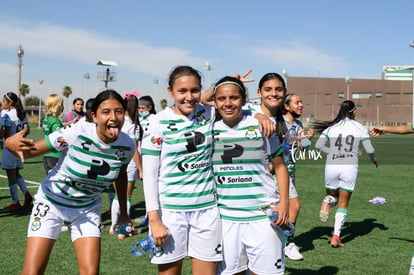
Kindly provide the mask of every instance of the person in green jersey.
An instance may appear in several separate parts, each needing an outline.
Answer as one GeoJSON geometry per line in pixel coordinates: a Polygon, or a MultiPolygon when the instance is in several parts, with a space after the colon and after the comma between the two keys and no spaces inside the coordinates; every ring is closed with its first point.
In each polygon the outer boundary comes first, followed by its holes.
{"type": "Polygon", "coordinates": [[[69,127],[65,127],[51,133],[43,139],[36,141],[23,137],[23,132],[19,132],[7,139],[5,145],[11,152],[23,159],[37,156],[52,151],[61,151],[63,155],[55,168],[47,175],[39,186],[28,226],[28,238],[22,274],[44,274],[54,245],[61,231],[63,223],[68,226],[78,263],[78,274],[99,274],[101,243],[101,198],[100,193],[115,181],[120,209],[119,224],[128,224],[134,229],[127,213],[127,167],[136,149],[134,143],[130,137],[121,130],[124,123],[126,106],[122,96],[113,90],[107,89],[98,94],[93,102],[91,115],[94,123],[75,123],[69,127]]]}
{"type": "MultiPolygon", "coordinates": [[[[63,125],[60,117],[61,117],[63,110],[63,101],[62,97],[57,94],[50,94],[47,98],[45,104],[45,109],[46,117],[42,120],[42,124],[41,124],[43,131],[46,136],[55,131],[63,127],[63,125]]],[[[52,168],[56,166],[60,156],[60,152],[52,152],[44,154],[43,162],[46,174],[47,175],[52,168]]]]}

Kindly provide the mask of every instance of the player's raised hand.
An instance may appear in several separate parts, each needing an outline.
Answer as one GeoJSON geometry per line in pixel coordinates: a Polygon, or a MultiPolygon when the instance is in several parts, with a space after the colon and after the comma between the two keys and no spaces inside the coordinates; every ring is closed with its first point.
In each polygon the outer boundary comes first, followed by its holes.
{"type": "Polygon", "coordinates": [[[253,70],[254,69],[249,69],[249,70],[245,72],[245,73],[241,75],[239,74],[235,74],[233,75],[234,77],[239,79],[241,82],[245,83],[249,82],[253,82],[255,81],[254,79],[250,79],[246,78],[253,70]]]}

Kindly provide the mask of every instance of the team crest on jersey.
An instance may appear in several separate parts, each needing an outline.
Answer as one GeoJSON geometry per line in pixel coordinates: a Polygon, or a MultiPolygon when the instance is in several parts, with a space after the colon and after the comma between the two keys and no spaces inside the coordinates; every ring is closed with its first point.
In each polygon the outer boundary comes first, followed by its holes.
{"type": "Polygon", "coordinates": [[[205,117],[201,111],[199,113],[198,111],[195,115],[195,117],[194,117],[198,124],[204,125],[206,122],[207,121],[205,117]]]}
{"type": "Polygon", "coordinates": [[[253,139],[257,137],[257,134],[254,127],[253,126],[249,126],[247,129],[245,136],[245,137],[249,139],[253,139]]]}
{"type": "Polygon", "coordinates": [[[41,225],[40,218],[38,217],[36,217],[32,223],[31,228],[32,231],[36,231],[40,229],[41,225]]]}
{"type": "Polygon", "coordinates": [[[62,148],[62,149],[67,147],[68,145],[64,138],[62,137],[58,137],[55,142],[55,147],[58,148],[62,148]]]}
{"type": "Polygon", "coordinates": [[[161,137],[156,136],[152,136],[154,137],[151,137],[151,142],[152,144],[158,146],[156,147],[160,147],[161,143],[161,137]]]}
{"type": "Polygon", "coordinates": [[[119,148],[119,150],[114,153],[116,154],[114,154],[116,159],[119,160],[125,157],[125,148],[121,148],[123,147],[119,148]]]}

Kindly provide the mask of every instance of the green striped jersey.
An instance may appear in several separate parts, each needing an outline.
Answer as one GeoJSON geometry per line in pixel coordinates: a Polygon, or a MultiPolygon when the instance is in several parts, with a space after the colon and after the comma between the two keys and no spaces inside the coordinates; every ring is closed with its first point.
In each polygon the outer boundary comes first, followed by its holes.
{"type": "Polygon", "coordinates": [[[258,128],[258,121],[252,116],[245,116],[234,128],[230,128],[221,121],[214,123],[214,138],[213,169],[217,185],[218,201],[220,212],[222,219],[238,222],[249,222],[259,220],[267,219],[261,207],[277,203],[279,199],[276,193],[276,183],[272,175],[269,171],[269,159],[282,155],[283,151],[278,138],[274,135],[269,138],[263,137],[258,128]]]}
{"type": "Polygon", "coordinates": [[[55,151],[62,151],[62,155],[58,163],[43,181],[40,187],[46,199],[58,205],[73,208],[82,208],[87,207],[95,203],[99,198],[99,193],[103,191],[117,179],[121,166],[126,165],[130,162],[134,152],[135,146],[131,138],[126,134],[122,132],[119,133],[117,140],[109,144],[103,143],[98,137],[96,131],[96,124],[84,121],[59,129],[45,137],[46,143],[50,150],[55,151]]]}
{"type": "MultiPolygon", "coordinates": [[[[211,163],[213,141],[212,134],[212,126],[214,118],[214,109],[210,106],[199,105],[189,116],[175,114],[172,109],[168,107],[162,111],[151,117],[146,130],[142,141],[141,150],[142,155],[148,155],[157,156],[159,161],[158,169],[159,173],[153,177],[158,181],[151,184],[158,184],[160,208],[172,210],[189,211],[211,207],[216,205],[215,187],[211,163]]],[[[145,162],[143,163],[144,174],[147,173],[145,162]]]]}

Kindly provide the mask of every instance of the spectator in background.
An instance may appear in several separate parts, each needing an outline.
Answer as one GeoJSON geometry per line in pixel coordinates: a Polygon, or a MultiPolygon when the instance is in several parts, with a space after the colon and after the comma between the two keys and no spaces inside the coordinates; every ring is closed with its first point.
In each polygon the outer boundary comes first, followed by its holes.
{"type": "MultiPolygon", "coordinates": [[[[47,97],[45,104],[45,108],[46,116],[42,121],[42,128],[45,136],[47,136],[51,133],[63,127],[62,120],[61,122],[61,117],[63,110],[63,99],[57,94],[52,94],[47,97]]],[[[61,154],[62,153],[58,152],[51,152],[44,154],[43,160],[46,176],[48,173],[57,163],[61,154]]]]}
{"type": "Polygon", "coordinates": [[[145,130],[146,127],[151,116],[151,115],[155,115],[156,113],[154,102],[151,96],[146,95],[139,98],[138,108],[139,114],[139,118],[141,127],[145,130]]]}
{"type": "Polygon", "coordinates": [[[81,98],[75,98],[73,101],[73,109],[69,112],[63,118],[63,125],[66,126],[79,121],[79,119],[85,116],[85,113],[83,109],[84,107],[84,100],[81,98]]]}

